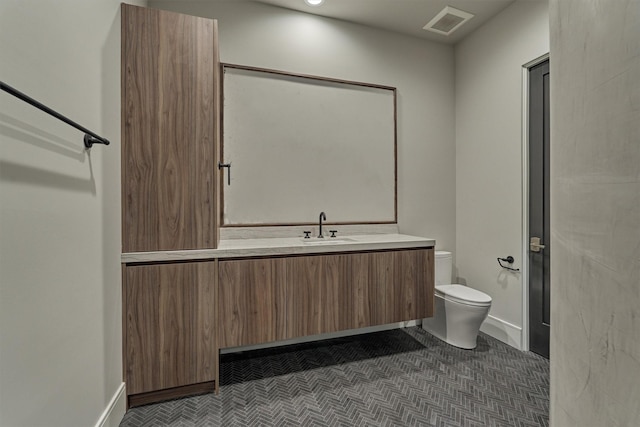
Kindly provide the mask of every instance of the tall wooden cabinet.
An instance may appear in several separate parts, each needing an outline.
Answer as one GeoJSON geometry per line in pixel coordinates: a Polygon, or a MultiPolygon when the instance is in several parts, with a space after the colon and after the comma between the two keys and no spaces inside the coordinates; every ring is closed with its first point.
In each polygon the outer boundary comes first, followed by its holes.
{"type": "Polygon", "coordinates": [[[123,252],[178,250],[216,248],[218,240],[218,199],[217,192],[219,128],[219,60],[217,44],[217,24],[215,20],[122,4],[122,166],[123,252]]]}
{"type": "MultiPolygon", "coordinates": [[[[121,12],[122,158],[122,249],[125,253],[217,248],[218,240],[218,193],[217,188],[220,103],[219,64],[216,20],[122,4],[121,12]]],[[[214,389],[217,385],[217,353],[215,319],[217,270],[215,261],[203,262],[127,265],[123,266],[123,322],[124,374],[130,406],[214,389]]]]}

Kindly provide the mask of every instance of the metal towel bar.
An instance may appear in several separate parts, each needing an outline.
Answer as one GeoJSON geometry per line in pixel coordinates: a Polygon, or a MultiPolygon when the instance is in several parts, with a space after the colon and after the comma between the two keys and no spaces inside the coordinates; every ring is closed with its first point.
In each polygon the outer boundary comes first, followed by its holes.
{"type": "Polygon", "coordinates": [[[52,109],[39,102],[5,83],[0,80],[0,89],[22,100],[39,109],[60,120],[85,133],[84,138],[84,144],[87,149],[92,147],[93,144],[97,143],[106,145],[110,144],[109,140],[100,136],[52,109]]]}

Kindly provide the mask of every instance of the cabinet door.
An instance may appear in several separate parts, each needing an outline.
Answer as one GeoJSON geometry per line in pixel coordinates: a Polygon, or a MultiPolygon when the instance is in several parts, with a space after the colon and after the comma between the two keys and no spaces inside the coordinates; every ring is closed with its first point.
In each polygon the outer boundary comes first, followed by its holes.
{"type": "Polygon", "coordinates": [[[216,248],[217,244],[217,144],[219,136],[219,87],[216,21],[187,15],[122,4],[122,164],[123,252],[216,248]]]}
{"type": "Polygon", "coordinates": [[[218,355],[215,349],[215,262],[188,263],[130,266],[124,267],[124,336],[125,377],[128,395],[161,390],[194,384],[215,381],[218,355]]]}
{"type": "Polygon", "coordinates": [[[393,322],[397,322],[424,318],[433,316],[433,294],[434,290],[432,265],[433,255],[433,250],[405,250],[394,253],[394,267],[396,274],[396,281],[392,284],[394,289],[394,298],[389,315],[393,322]]]}
{"type": "Polygon", "coordinates": [[[370,267],[372,256],[370,253],[354,253],[349,255],[348,260],[348,266],[352,303],[352,308],[351,312],[354,328],[360,328],[378,324],[374,319],[380,317],[379,322],[383,320],[380,314],[380,308],[375,304],[379,303],[382,307],[382,300],[377,297],[374,287],[370,283],[370,274],[375,272],[370,271],[370,267]]]}
{"type": "Polygon", "coordinates": [[[371,326],[418,319],[433,316],[433,249],[419,249],[358,254],[350,255],[351,263],[351,280],[353,284],[354,312],[356,319],[357,327],[371,326]]]}
{"type": "Polygon", "coordinates": [[[396,263],[395,265],[396,252],[377,252],[375,253],[365,254],[368,264],[368,273],[369,283],[367,304],[370,317],[368,326],[379,325],[395,322],[397,316],[394,315],[397,290],[395,286],[396,280],[396,263]]]}
{"type": "Polygon", "coordinates": [[[292,257],[286,259],[286,286],[287,304],[286,308],[287,330],[287,338],[291,338],[356,328],[352,309],[352,298],[351,283],[348,277],[348,255],[309,256],[292,257]]]}
{"type": "Polygon", "coordinates": [[[281,284],[285,277],[284,264],[284,259],[270,259],[224,260],[219,262],[219,301],[218,312],[219,318],[220,348],[250,345],[269,342],[284,339],[284,313],[285,297],[281,284]]]}

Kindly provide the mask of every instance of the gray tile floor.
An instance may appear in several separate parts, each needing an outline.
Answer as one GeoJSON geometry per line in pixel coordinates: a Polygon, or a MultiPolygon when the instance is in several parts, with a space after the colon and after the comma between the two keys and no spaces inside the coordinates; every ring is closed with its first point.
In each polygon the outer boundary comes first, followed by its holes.
{"type": "Polygon", "coordinates": [[[124,417],[120,427],[137,426],[394,426],[548,426],[549,394],[549,361],[532,353],[519,351],[481,333],[476,350],[462,350],[449,346],[417,327],[369,334],[223,356],[221,366],[221,390],[218,396],[210,394],[131,409],[124,417]]]}

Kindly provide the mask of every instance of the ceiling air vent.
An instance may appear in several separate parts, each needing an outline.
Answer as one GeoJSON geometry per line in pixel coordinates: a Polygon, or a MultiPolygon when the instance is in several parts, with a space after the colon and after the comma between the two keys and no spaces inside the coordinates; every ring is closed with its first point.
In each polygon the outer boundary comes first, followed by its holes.
{"type": "Polygon", "coordinates": [[[449,35],[474,16],[473,14],[456,9],[450,6],[447,6],[426,25],[423,28],[423,29],[445,35],[449,35]]]}

